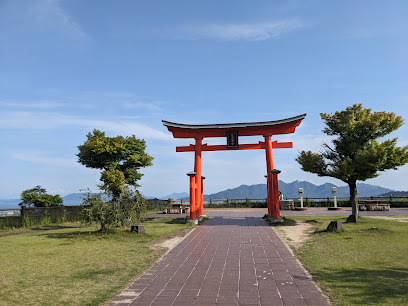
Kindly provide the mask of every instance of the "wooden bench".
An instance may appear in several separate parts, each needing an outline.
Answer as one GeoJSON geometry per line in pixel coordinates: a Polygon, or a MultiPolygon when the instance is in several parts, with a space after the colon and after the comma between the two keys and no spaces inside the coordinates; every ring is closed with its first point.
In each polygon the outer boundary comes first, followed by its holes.
{"type": "Polygon", "coordinates": [[[183,203],[172,203],[170,207],[164,207],[163,209],[163,213],[166,214],[176,214],[189,213],[189,206],[184,205],[183,203]]]}
{"type": "Polygon", "coordinates": [[[279,202],[280,206],[280,210],[293,210],[294,208],[294,204],[293,200],[280,200],[279,202]]]}
{"type": "Polygon", "coordinates": [[[381,200],[366,200],[365,199],[364,204],[359,204],[359,210],[362,211],[389,211],[390,209],[390,205],[392,204],[381,203],[381,200]]]}

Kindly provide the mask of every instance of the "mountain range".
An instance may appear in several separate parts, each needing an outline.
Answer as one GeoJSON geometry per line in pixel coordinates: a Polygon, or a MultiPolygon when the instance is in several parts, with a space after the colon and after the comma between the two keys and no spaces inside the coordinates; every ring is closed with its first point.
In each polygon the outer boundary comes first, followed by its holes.
{"type": "MultiPolygon", "coordinates": [[[[316,185],[306,181],[295,181],[291,183],[286,183],[282,181],[279,181],[279,189],[285,198],[298,198],[298,188],[304,188],[304,197],[315,198],[321,198],[332,197],[332,187],[337,187],[338,191],[337,197],[349,197],[349,191],[348,186],[337,186],[331,183],[327,183],[320,185],[316,185]]],[[[204,195],[204,199],[243,199],[247,198],[252,199],[261,199],[266,198],[266,184],[258,184],[256,185],[245,185],[211,194],[204,195]]],[[[408,192],[404,191],[396,191],[378,186],[362,183],[357,183],[358,197],[380,196],[408,196],[408,192]]],[[[63,204],[68,206],[73,205],[78,205],[82,203],[82,197],[85,193],[73,193],[62,197],[63,204]]],[[[20,201],[20,199],[0,199],[0,208],[17,208],[20,201]]],[[[178,200],[178,199],[189,200],[189,194],[185,192],[173,193],[163,197],[158,197],[161,199],[166,199],[170,198],[178,200]]],[[[145,197],[148,198],[155,198],[153,197],[145,197]]]]}
{"type": "MultiPolygon", "coordinates": [[[[337,187],[338,192],[337,197],[349,197],[349,190],[348,186],[337,186],[330,183],[326,183],[322,185],[316,185],[306,181],[295,181],[291,183],[286,183],[282,181],[279,181],[279,189],[285,198],[299,198],[298,189],[300,188],[304,188],[304,197],[315,198],[319,198],[332,197],[332,187],[337,187]]],[[[266,184],[259,184],[255,185],[242,185],[233,189],[229,189],[208,195],[204,195],[204,199],[243,199],[248,198],[257,199],[266,198],[266,184]]],[[[361,197],[378,196],[387,193],[388,195],[393,193],[394,191],[390,189],[363,183],[357,183],[358,196],[361,197]]],[[[186,196],[182,199],[188,199],[186,196]]]]}
{"type": "MultiPolygon", "coordinates": [[[[298,192],[299,188],[304,188],[304,197],[317,198],[332,197],[332,187],[337,187],[338,191],[337,197],[349,197],[349,191],[348,186],[341,186],[339,187],[333,184],[328,183],[318,186],[306,181],[295,181],[291,183],[286,183],[282,181],[279,181],[279,189],[285,198],[298,198],[299,196],[298,192]]],[[[250,186],[243,185],[233,189],[230,189],[213,194],[204,197],[208,199],[213,198],[211,199],[242,198],[266,198],[267,195],[266,184],[259,184],[250,186]]],[[[358,194],[362,197],[379,195],[386,192],[390,192],[390,189],[374,186],[367,184],[359,183],[357,186],[358,194]]]]}

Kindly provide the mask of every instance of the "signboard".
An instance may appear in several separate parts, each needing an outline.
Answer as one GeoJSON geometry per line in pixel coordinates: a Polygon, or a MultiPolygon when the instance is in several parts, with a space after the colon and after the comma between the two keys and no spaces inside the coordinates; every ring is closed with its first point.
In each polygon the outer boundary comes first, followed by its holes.
{"type": "Polygon", "coordinates": [[[233,132],[228,132],[226,133],[227,139],[227,148],[230,149],[237,149],[239,148],[238,139],[238,132],[236,131],[231,131],[233,132]]]}

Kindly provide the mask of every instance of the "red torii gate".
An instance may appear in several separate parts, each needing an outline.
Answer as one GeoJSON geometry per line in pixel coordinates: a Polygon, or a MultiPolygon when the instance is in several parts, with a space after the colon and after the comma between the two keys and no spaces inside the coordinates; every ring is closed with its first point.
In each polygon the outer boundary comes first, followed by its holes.
{"type": "Polygon", "coordinates": [[[292,142],[283,142],[271,141],[271,136],[281,134],[294,133],[296,128],[301,122],[305,118],[306,114],[294,117],[275,121],[244,123],[219,124],[199,125],[180,124],[162,120],[163,124],[172,133],[174,138],[195,138],[195,145],[176,147],[176,152],[195,152],[195,159],[194,172],[187,173],[190,177],[190,220],[194,220],[203,215],[203,178],[201,172],[201,151],[236,150],[265,149],[266,155],[267,177],[267,200],[268,214],[274,219],[279,221],[280,217],[278,180],[277,175],[281,171],[274,169],[273,156],[272,149],[285,148],[293,148],[292,142]],[[264,137],[264,142],[259,141],[257,144],[239,144],[239,136],[255,136],[259,135],[264,137]],[[227,145],[208,145],[202,143],[203,139],[209,137],[227,137],[227,145]]]}

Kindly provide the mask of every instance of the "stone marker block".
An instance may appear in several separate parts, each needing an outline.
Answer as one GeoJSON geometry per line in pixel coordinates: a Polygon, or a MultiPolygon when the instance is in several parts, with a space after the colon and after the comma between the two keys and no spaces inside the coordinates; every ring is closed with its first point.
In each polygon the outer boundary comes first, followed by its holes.
{"type": "Polygon", "coordinates": [[[342,226],[342,222],[340,221],[331,221],[327,228],[327,231],[337,231],[341,230],[342,226]]]}
{"type": "Polygon", "coordinates": [[[134,232],[138,234],[143,234],[145,233],[145,229],[144,226],[138,225],[132,225],[131,228],[131,232],[134,232]]]}

